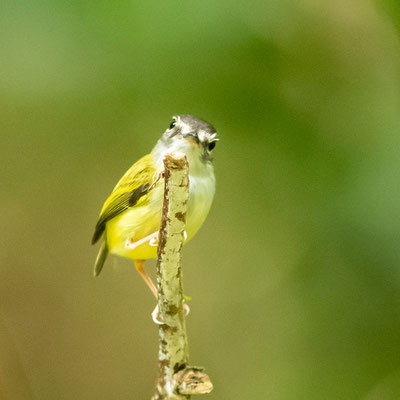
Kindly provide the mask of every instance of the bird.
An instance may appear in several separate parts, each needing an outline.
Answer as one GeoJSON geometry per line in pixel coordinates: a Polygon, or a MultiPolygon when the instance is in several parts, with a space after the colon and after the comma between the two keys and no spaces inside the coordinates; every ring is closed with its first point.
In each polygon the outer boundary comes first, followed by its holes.
{"type": "Polygon", "coordinates": [[[215,192],[216,183],[213,165],[213,151],[219,138],[215,129],[212,125],[191,115],[177,115],[172,117],[172,121],[150,153],[141,158],[129,168],[116,185],[102,207],[92,239],[92,244],[102,241],[95,263],[94,275],[98,276],[102,270],[108,255],[111,254],[132,259],[136,269],[153,294],[157,298],[157,289],[144,267],[145,260],[157,257],[157,242],[162,210],[164,192],[163,177],[164,166],[163,161],[166,155],[175,151],[183,152],[188,160],[189,170],[189,195],[184,236],[184,243],[188,242],[197,232],[204,222],[209,212],[215,192]]]}

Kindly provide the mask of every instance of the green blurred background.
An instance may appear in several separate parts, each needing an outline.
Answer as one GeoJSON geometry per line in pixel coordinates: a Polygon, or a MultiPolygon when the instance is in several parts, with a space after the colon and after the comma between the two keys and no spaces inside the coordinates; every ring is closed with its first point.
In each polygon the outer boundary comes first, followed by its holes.
{"type": "MultiPolygon", "coordinates": [[[[184,251],[184,292],[192,297],[191,313],[187,320],[192,363],[205,366],[216,387],[208,399],[326,400],[392,400],[400,398],[400,184],[399,179],[400,157],[400,4],[396,1],[341,0],[333,2],[315,0],[201,1],[15,1],[7,0],[0,6],[0,132],[1,136],[0,345],[0,400],[150,399],[157,375],[157,329],[149,316],[156,303],[128,259],[110,258],[101,276],[94,280],[91,269],[98,249],[89,245],[98,212],[117,180],[136,159],[149,152],[175,113],[190,113],[214,123],[222,139],[214,152],[218,187],[215,202],[206,224],[184,251]]],[[[154,261],[148,269],[154,274],[154,261]]]]}

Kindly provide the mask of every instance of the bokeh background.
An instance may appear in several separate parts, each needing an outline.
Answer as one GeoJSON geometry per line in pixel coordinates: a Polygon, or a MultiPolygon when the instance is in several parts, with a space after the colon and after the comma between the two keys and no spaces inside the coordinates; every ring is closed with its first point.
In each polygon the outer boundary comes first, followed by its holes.
{"type": "MultiPolygon", "coordinates": [[[[205,366],[216,388],[208,399],[331,400],[391,400],[400,399],[400,184],[399,179],[400,157],[400,7],[397,1],[340,0],[333,2],[315,0],[209,1],[91,1],[44,0],[36,2],[6,0],[1,3],[0,26],[1,243],[0,248],[0,398],[8,400],[150,399],[157,375],[157,329],[149,316],[156,303],[128,259],[109,258],[101,277],[94,279],[91,272],[98,248],[89,245],[98,212],[117,180],[135,160],[150,150],[175,113],[191,113],[216,125],[221,140],[214,152],[218,187],[213,209],[198,236],[184,248],[184,292],[192,297],[190,315],[187,320],[192,363],[205,366]]],[[[148,268],[154,274],[154,261],[148,268]]]]}

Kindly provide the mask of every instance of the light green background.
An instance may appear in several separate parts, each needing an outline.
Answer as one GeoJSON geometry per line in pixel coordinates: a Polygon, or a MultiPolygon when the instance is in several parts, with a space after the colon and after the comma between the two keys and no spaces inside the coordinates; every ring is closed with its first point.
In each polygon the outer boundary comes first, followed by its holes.
{"type": "MultiPolygon", "coordinates": [[[[206,224],[184,251],[184,292],[192,297],[191,313],[187,320],[192,363],[205,366],[216,388],[207,399],[330,400],[391,400],[400,399],[400,182],[400,57],[399,45],[400,7],[396,1],[341,0],[332,2],[315,0],[211,1],[4,1],[0,6],[0,158],[1,162],[0,319],[0,398],[8,400],[122,400],[151,398],[157,373],[157,329],[149,316],[156,303],[129,261],[111,257],[98,280],[91,276],[97,249],[89,243],[100,207],[123,172],[152,147],[175,113],[190,113],[214,123],[222,139],[214,151],[218,187],[215,202],[206,224]]],[[[154,261],[148,268],[154,274],[154,261]]]]}

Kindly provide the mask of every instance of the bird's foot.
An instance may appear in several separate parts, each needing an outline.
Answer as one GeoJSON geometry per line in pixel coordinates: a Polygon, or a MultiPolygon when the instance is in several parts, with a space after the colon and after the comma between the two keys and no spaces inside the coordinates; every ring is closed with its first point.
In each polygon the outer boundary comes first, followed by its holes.
{"type": "Polygon", "coordinates": [[[156,171],[154,175],[153,176],[153,182],[151,186],[151,190],[158,182],[158,181],[165,178],[165,171],[163,170],[161,171],[156,171]]]}
{"type": "MultiPolygon", "coordinates": [[[[149,241],[149,246],[152,246],[157,247],[158,245],[158,231],[156,236],[155,234],[149,241]]],[[[186,241],[188,236],[186,231],[184,231],[184,241],[186,241]]]]}
{"type": "Polygon", "coordinates": [[[166,178],[165,177],[165,171],[163,170],[157,173],[157,180],[162,179],[166,178]]]}
{"type": "MultiPolygon", "coordinates": [[[[158,236],[159,232],[158,231],[149,235],[144,238],[137,241],[133,241],[132,239],[127,240],[125,244],[125,247],[130,250],[133,250],[143,244],[147,242],[149,242],[149,246],[154,246],[153,242],[157,243],[158,241],[158,236]]],[[[157,245],[157,244],[155,244],[156,247],[157,245]]]]}
{"type": "MultiPolygon", "coordinates": [[[[159,311],[158,304],[153,311],[151,315],[154,323],[155,323],[158,325],[163,325],[164,323],[159,318],[159,311]]],[[[190,309],[188,305],[185,303],[185,299],[183,302],[183,308],[185,313],[185,317],[190,313],[190,309]]]]}

